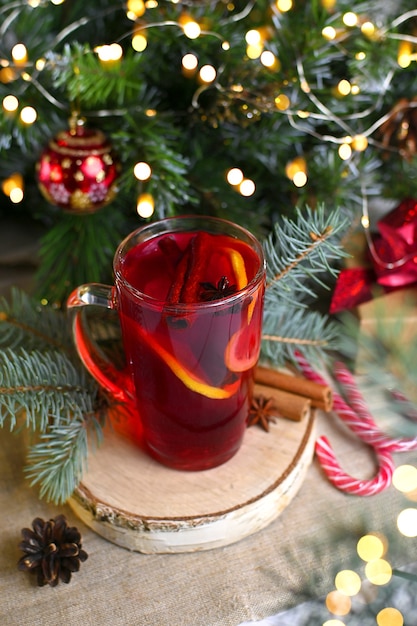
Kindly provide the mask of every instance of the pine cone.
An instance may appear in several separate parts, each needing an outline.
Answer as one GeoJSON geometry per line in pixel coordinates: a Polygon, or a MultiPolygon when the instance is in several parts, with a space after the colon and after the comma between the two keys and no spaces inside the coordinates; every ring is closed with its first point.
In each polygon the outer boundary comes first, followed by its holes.
{"type": "Polygon", "coordinates": [[[25,528],[21,531],[23,540],[18,547],[25,553],[18,562],[18,570],[27,571],[37,575],[37,582],[39,586],[49,585],[55,587],[61,581],[65,583],[70,583],[72,573],[78,571],[80,567],[80,562],[84,562],[88,557],[87,553],[81,547],[81,536],[76,527],[68,527],[65,515],[60,515],[46,522],[40,518],[35,518],[32,523],[33,530],[25,528]]]}

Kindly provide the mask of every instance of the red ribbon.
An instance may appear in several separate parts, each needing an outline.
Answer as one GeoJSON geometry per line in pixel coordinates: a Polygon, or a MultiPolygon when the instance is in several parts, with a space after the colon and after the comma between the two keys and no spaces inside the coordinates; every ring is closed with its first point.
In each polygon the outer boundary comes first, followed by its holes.
{"type": "Polygon", "coordinates": [[[360,267],[341,270],[334,291],[330,308],[330,313],[334,313],[357,306],[373,298],[376,289],[387,292],[417,283],[417,199],[406,199],[379,221],[378,226],[379,234],[373,238],[370,258],[372,265],[369,269],[360,267]]]}

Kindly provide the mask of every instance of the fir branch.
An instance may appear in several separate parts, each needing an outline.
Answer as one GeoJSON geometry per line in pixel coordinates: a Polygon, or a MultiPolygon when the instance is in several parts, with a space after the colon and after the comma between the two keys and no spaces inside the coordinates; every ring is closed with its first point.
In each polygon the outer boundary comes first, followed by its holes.
{"type": "Polygon", "coordinates": [[[336,276],[337,271],[331,263],[347,256],[340,244],[340,238],[347,226],[347,218],[340,209],[327,213],[324,206],[320,205],[315,211],[306,206],[304,211],[297,209],[294,221],[284,216],[275,223],[272,231],[264,242],[264,246],[267,263],[267,298],[274,299],[276,291],[282,297],[288,297],[292,301],[301,294],[308,294],[314,297],[313,283],[322,287],[327,287],[323,279],[324,274],[336,276]]]}
{"type": "Polygon", "coordinates": [[[24,346],[29,351],[33,349],[55,349],[67,352],[72,352],[72,340],[71,335],[68,331],[68,321],[62,313],[50,307],[42,305],[23,292],[16,288],[12,288],[10,302],[4,297],[0,297],[0,348],[16,348],[24,346]]]}
{"type": "Polygon", "coordinates": [[[78,419],[86,412],[92,411],[97,388],[88,377],[83,368],[76,369],[67,356],[58,352],[48,351],[44,352],[36,351],[29,353],[22,348],[16,351],[9,349],[0,352],[0,426],[3,427],[6,420],[10,420],[10,429],[13,430],[17,424],[17,417],[23,414],[27,427],[44,433],[52,419],[58,422],[67,420],[71,415],[78,419]]]}
{"type": "Polygon", "coordinates": [[[261,353],[261,359],[268,361],[276,367],[282,366],[289,361],[296,362],[296,353],[301,351],[310,362],[315,363],[327,358],[330,351],[338,349],[339,341],[339,327],[337,323],[330,320],[327,315],[322,315],[315,311],[301,308],[296,305],[292,307],[285,303],[273,310],[266,310],[264,314],[261,353]]]}
{"type": "Polygon", "coordinates": [[[98,445],[102,439],[102,426],[92,410],[83,416],[71,416],[52,424],[45,433],[41,435],[39,441],[30,448],[28,455],[28,466],[26,470],[27,477],[31,479],[31,485],[40,485],[40,497],[57,504],[65,502],[71,495],[79,483],[87,466],[89,434],[93,435],[94,440],[98,445]]]}

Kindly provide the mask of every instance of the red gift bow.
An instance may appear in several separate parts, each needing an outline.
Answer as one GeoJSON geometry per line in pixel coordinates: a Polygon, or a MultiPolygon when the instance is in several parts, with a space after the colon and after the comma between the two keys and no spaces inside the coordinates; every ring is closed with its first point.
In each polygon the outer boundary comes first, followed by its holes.
{"type": "Polygon", "coordinates": [[[379,235],[374,237],[370,246],[370,257],[372,264],[372,268],[350,268],[341,271],[337,280],[330,307],[330,313],[334,313],[357,306],[373,298],[375,286],[381,286],[385,293],[417,282],[417,200],[409,198],[405,200],[378,222],[379,235]]]}

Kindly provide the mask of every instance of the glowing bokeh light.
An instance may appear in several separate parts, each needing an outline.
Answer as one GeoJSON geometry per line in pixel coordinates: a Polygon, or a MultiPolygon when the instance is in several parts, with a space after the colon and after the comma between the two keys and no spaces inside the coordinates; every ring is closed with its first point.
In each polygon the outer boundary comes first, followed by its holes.
{"type": "Polygon", "coordinates": [[[327,608],[330,613],[341,616],[347,615],[351,609],[351,599],[343,593],[337,590],[333,590],[327,594],[325,603],[327,608]]]}
{"type": "Polygon", "coordinates": [[[400,512],[397,518],[397,526],[400,533],[407,537],[417,537],[417,509],[413,508],[407,508],[400,512]]]}
{"type": "Polygon", "coordinates": [[[360,558],[364,561],[372,561],[380,558],[385,554],[386,548],[386,542],[380,537],[375,534],[367,534],[360,538],[357,544],[357,552],[360,558]]]}
{"type": "Polygon", "coordinates": [[[403,626],[404,620],[402,613],[398,609],[391,607],[387,607],[378,612],[376,617],[376,621],[378,626],[403,626]]]}
{"type": "Polygon", "coordinates": [[[135,177],[139,180],[141,181],[145,181],[149,179],[152,173],[152,170],[149,164],[145,162],[139,162],[135,164],[133,172],[135,177]]]}
{"type": "Polygon", "coordinates": [[[348,596],[353,596],[358,594],[361,588],[361,580],[358,574],[351,570],[342,570],[336,575],[335,580],[335,586],[337,590],[343,593],[348,596]]]}
{"type": "Polygon", "coordinates": [[[148,193],[144,193],[139,196],[137,203],[137,212],[139,216],[143,218],[147,218],[151,217],[154,212],[154,200],[152,195],[148,193]]]}
{"type": "Polygon", "coordinates": [[[391,580],[392,576],[392,569],[390,564],[386,560],[382,559],[377,559],[368,562],[365,567],[365,574],[368,579],[372,584],[381,586],[387,584],[391,580]]]}
{"type": "Polygon", "coordinates": [[[417,467],[410,465],[405,464],[397,467],[394,471],[392,482],[393,486],[399,491],[403,493],[411,492],[417,489],[417,467]]]}
{"type": "Polygon", "coordinates": [[[235,186],[240,185],[243,180],[244,176],[242,171],[238,168],[232,168],[227,172],[226,177],[227,180],[230,185],[235,186]]]}
{"type": "Polygon", "coordinates": [[[183,56],[182,61],[182,65],[186,70],[191,71],[195,70],[197,68],[198,64],[198,59],[195,54],[189,53],[188,53],[183,56]]]}
{"type": "Polygon", "coordinates": [[[6,112],[11,113],[15,112],[18,108],[19,102],[17,97],[11,94],[4,97],[2,103],[3,108],[6,112]]]}
{"type": "Polygon", "coordinates": [[[216,78],[217,74],[215,68],[211,65],[204,65],[200,70],[199,75],[201,80],[205,83],[213,83],[216,78]]]}
{"type": "Polygon", "coordinates": [[[20,113],[20,118],[23,123],[29,125],[33,124],[36,121],[37,117],[37,113],[34,107],[28,106],[24,106],[20,113]]]}
{"type": "Polygon", "coordinates": [[[255,183],[250,179],[246,179],[244,178],[240,184],[239,187],[239,191],[243,197],[249,197],[255,193],[255,183]]]}

